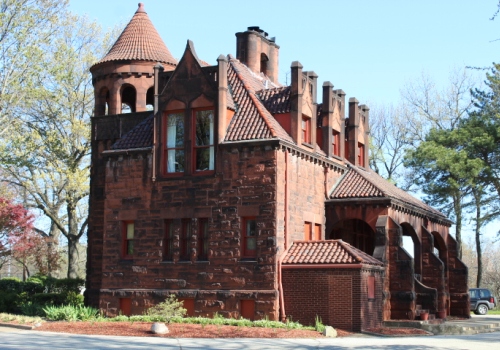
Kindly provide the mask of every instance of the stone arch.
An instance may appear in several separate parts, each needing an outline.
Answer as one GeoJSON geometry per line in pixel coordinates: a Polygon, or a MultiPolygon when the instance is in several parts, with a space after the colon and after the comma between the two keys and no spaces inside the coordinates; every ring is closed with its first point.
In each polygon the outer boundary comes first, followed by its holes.
{"type": "Polygon", "coordinates": [[[96,97],[95,106],[95,115],[98,116],[108,115],[109,111],[109,107],[110,93],[108,88],[106,87],[102,87],[99,91],[96,97]]]}
{"type": "Polygon", "coordinates": [[[136,90],[134,86],[128,84],[124,84],[121,88],[121,113],[132,113],[136,112],[136,108],[137,94],[136,90]]]}
{"type": "Polygon", "coordinates": [[[373,255],[375,244],[375,232],[368,223],[360,219],[355,218],[351,219],[348,219],[337,222],[333,227],[330,233],[329,239],[341,239],[346,242],[368,254],[373,255]]]}
{"type": "MultiPolygon", "coordinates": [[[[422,271],[421,266],[421,253],[422,255],[421,246],[421,242],[419,237],[417,233],[411,224],[406,222],[400,224],[402,231],[402,237],[410,237],[413,244],[413,251],[409,251],[410,255],[413,255],[414,263],[414,270],[416,275],[420,276],[422,271]]],[[[404,249],[408,251],[407,247],[403,247],[404,249]]]]}
{"type": "Polygon", "coordinates": [[[146,97],[146,110],[154,110],[154,85],[147,90],[146,97]]]}
{"type": "Polygon", "coordinates": [[[439,257],[441,261],[443,261],[446,266],[447,261],[448,249],[446,243],[443,238],[439,232],[433,231],[431,233],[434,238],[434,250],[435,254],[439,257]]]}

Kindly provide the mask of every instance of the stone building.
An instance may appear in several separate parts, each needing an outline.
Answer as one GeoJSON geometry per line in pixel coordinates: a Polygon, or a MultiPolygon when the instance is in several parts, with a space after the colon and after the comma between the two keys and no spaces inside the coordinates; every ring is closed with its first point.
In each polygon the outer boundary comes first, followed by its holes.
{"type": "Polygon", "coordinates": [[[182,300],[190,315],[210,316],[216,313],[229,317],[284,319],[291,315],[294,321],[313,324],[315,315],[321,316],[325,323],[353,331],[378,325],[385,319],[417,319],[421,308],[442,319],[448,315],[468,317],[467,268],[457,257],[456,242],[449,233],[450,222],[445,216],[382,179],[368,167],[369,131],[369,108],[327,82],[322,84],[322,101],[318,101],[317,74],[304,70],[299,62],[290,63],[291,85],[285,86],[278,81],[279,45],[257,26],[236,34],[236,57],[219,55],[215,66],[199,59],[190,40],[179,62],[172,56],[141,5],[108,54],[91,68],[95,97],[95,115],[92,119],[92,156],[87,277],[87,300],[108,314],[138,314],[173,293],[182,300]],[[413,259],[401,245],[403,235],[410,236],[414,243],[413,259]]]}

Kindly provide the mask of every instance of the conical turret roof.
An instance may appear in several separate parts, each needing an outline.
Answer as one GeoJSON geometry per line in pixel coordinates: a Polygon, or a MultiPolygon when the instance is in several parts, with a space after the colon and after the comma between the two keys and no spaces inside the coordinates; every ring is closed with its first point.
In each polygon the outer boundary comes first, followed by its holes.
{"type": "Polygon", "coordinates": [[[135,60],[159,62],[165,64],[176,65],[177,61],[172,55],[161,38],[144,9],[143,3],[139,3],[139,8],[123,31],[106,56],[94,65],[94,66],[104,62],[126,60],[135,60]]]}

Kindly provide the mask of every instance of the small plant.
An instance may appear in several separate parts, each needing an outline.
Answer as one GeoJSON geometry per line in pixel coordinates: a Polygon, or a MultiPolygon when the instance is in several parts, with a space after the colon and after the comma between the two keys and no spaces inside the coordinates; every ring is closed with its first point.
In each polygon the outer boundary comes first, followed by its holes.
{"type": "Polygon", "coordinates": [[[321,333],[325,330],[325,325],[322,323],[322,319],[316,315],[315,320],[315,330],[321,333]]]}
{"type": "Polygon", "coordinates": [[[158,304],[152,307],[147,310],[146,315],[154,317],[159,317],[163,318],[163,322],[169,323],[174,317],[182,317],[186,314],[187,310],[183,306],[183,301],[178,301],[175,295],[171,294],[165,301],[158,304]]]}
{"type": "Polygon", "coordinates": [[[97,318],[99,314],[98,310],[90,307],[86,307],[81,305],[73,306],[75,305],[66,305],[64,306],[47,306],[43,309],[45,313],[47,319],[52,320],[71,321],[75,321],[79,320],[84,321],[91,320],[97,318]]]}

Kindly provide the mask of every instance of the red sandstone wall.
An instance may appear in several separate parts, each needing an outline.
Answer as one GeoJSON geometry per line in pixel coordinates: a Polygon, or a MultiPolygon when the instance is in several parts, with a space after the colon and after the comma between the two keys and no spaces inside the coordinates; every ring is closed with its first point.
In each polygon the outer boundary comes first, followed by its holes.
{"type": "MultiPolygon", "coordinates": [[[[217,312],[233,317],[239,317],[239,299],[256,299],[256,317],[277,318],[277,312],[276,237],[276,151],[271,147],[223,149],[217,158],[223,160],[219,175],[158,180],[154,186],[151,181],[151,158],[140,155],[112,158],[106,163],[105,229],[103,243],[103,265],[102,276],[94,276],[95,280],[102,277],[103,294],[99,305],[111,314],[116,313],[120,297],[132,297],[132,313],[140,313],[147,307],[162,299],[166,291],[183,291],[181,296],[194,298],[197,315],[208,315],[217,312]],[[164,261],[162,256],[165,218],[180,222],[180,218],[192,218],[195,227],[196,218],[209,218],[210,249],[208,262],[198,262],[194,251],[190,261],[183,262],[175,261],[164,261]],[[241,217],[251,216],[256,218],[258,229],[256,261],[241,261],[241,217]],[[121,228],[123,220],[135,220],[137,240],[134,246],[134,256],[132,260],[121,259],[121,228]]],[[[195,252],[196,238],[194,234],[191,245],[195,252]]]]}

